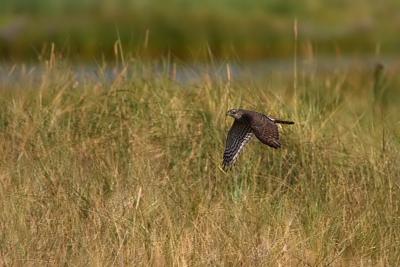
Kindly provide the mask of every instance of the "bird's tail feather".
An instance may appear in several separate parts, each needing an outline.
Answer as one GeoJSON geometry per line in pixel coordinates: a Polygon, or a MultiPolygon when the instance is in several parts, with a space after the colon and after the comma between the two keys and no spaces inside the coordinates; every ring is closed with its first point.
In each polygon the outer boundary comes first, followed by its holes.
{"type": "Polygon", "coordinates": [[[276,123],[283,124],[294,124],[294,122],[293,121],[289,121],[277,119],[274,119],[275,124],[276,123]]]}

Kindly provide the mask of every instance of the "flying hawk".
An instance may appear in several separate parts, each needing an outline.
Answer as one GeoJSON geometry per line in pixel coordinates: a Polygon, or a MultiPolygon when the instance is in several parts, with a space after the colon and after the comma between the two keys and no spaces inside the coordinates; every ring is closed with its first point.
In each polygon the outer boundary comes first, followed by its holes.
{"type": "Polygon", "coordinates": [[[254,111],[239,109],[232,109],[225,113],[235,119],[228,133],[226,143],[223,159],[223,167],[225,170],[231,167],[236,161],[240,153],[253,136],[254,135],[264,144],[276,149],[281,147],[278,130],[277,123],[282,124],[294,124],[294,122],[277,119],[254,111]]]}

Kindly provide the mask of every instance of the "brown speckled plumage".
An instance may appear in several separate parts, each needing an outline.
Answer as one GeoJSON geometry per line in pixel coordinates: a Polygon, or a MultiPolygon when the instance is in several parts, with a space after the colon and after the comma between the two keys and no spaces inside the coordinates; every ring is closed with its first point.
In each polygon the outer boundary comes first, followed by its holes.
{"type": "Polygon", "coordinates": [[[223,160],[223,165],[224,169],[231,167],[236,161],[239,155],[245,146],[251,139],[255,135],[262,143],[274,148],[280,148],[281,144],[279,138],[277,123],[284,124],[295,124],[291,121],[286,121],[278,119],[253,111],[238,109],[231,109],[226,113],[235,119],[228,133],[226,143],[223,160]]]}

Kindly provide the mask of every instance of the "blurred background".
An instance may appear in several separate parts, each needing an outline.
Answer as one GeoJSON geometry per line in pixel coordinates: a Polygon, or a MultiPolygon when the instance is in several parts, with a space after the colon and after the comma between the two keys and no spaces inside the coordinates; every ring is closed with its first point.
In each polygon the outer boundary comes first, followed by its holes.
{"type": "Polygon", "coordinates": [[[187,61],[207,59],[210,55],[218,59],[238,59],[248,61],[260,60],[272,58],[293,58],[294,26],[296,18],[298,23],[298,50],[300,56],[326,55],[330,56],[345,55],[357,56],[392,55],[400,51],[400,1],[396,0],[379,1],[373,0],[328,0],[324,1],[312,0],[299,1],[295,0],[245,0],[114,0],[1,0],[0,17],[0,60],[5,61],[33,61],[38,60],[50,50],[53,42],[59,54],[71,60],[88,61],[114,58],[116,41],[120,40],[124,53],[128,56],[155,59],[171,56],[187,61]]]}

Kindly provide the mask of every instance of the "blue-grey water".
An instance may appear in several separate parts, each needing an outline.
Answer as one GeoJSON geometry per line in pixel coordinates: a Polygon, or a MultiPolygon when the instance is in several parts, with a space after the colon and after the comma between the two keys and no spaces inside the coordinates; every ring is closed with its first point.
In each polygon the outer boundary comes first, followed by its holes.
{"type": "MultiPolygon", "coordinates": [[[[373,71],[377,64],[381,64],[386,68],[390,68],[394,66],[399,66],[400,61],[398,57],[385,57],[372,56],[368,57],[346,57],[310,59],[298,59],[295,65],[294,59],[282,60],[266,60],[248,63],[229,62],[203,63],[185,63],[181,64],[161,63],[144,63],[136,62],[128,63],[123,66],[119,65],[109,66],[101,66],[93,64],[61,64],[57,66],[58,69],[73,77],[77,82],[84,81],[92,81],[111,82],[116,79],[123,73],[124,78],[133,79],[147,79],[168,78],[182,84],[191,84],[203,81],[206,79],[222,81],[230,80],[232,81],[266,79],[273,74],[277,74],[284,76],[292,77],[295,69],[299,75],[336,72],[344,72],[355,69],[362,71],[373,71]]],[[[0,66],[0,85],[3,85],[30,80],[31,82],[40,81],[43,75],[48,72],[48,67],[44,64],[19,64],[13,65],[9,63],[2,63],[0,66]]]]}

